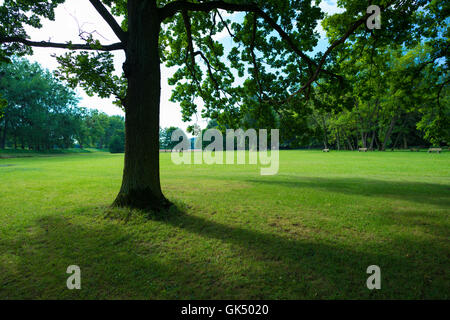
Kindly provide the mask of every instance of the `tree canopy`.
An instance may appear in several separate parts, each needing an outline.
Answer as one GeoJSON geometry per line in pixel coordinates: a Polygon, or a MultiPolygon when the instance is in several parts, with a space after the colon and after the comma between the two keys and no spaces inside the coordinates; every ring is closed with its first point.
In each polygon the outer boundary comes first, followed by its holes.
{"type": "MultiPolygon", "coordinates": [[[[320,36],[315,30],[319,22],[324,16],[318,5],[319,1],[302,1],[280,0],[258,1],[176,1],[158,0],[156,4],[159,18],[163,26],[160,30],[159,43],[161,62],[169,66],[181,66],[169,82],[176,86],[171,100],[181,103],[184,119],[190,119],[197,110],[196,99],[201,98],[205,104],[204,116],[232,125],[240,111],[257,106],[263,110],[268,103],[277,111],[298,108],[299,102],[309,97],[311,86],[320,77],[335,82],[342,82],[343,78],[331,64],[334,50],[346,41],[358,43],[376,34],[378,44],[417,42],[421,36],[431,37],[436,33],[435,27],[445,19],[445,2],[424,0],[408,1],[396,1],[382,0],[373,2],[381,7],[383,12],[383,28],[374,32],[365,28],[367,3],[355,0],[340,1],[339,6],[346,9],[343,13],[328,17],[325,24],[331,43],[327,51],[315,55],[311,54],[320,36]],[[232,48],[226,48],[217,36],[226,32],[233,40],[232,48]],[[239,22],[223,15],[225,11],[232,13],[242,12],[239,22]]],[[[31,46],[65,48],[75,50],[57,58],[61,66],[58,75],[73,86],[80,85],[90,94],[97,94],[101,97],[115,96],[119,104],[126,104],[126,73],[121,77],[114,75],[113,57],[109,51],[124,49],[127,43],[129,8],[124,0],[90,1],[116,34],[119,42],[104,46],[92,34],[82,35],[82,43],[57,43],[29,40],[24,27],[28,25],[37,28],[42,27],[41,19],[55,20],[54,10],[64,0],[40,1],[18,1],[6,0],[0,8],[0,27],[1,56],[6,57],[12,54],[31,54],[31,46]],[[120,26],[113,16],[124,18],[120,26]]]]}

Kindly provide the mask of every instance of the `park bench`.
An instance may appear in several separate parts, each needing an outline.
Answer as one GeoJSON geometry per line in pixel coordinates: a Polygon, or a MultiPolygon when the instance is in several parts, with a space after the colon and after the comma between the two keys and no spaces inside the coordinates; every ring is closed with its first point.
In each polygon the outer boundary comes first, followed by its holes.
{"type": "Polygon", "coordinates": [[[330,149],[323,149],[323,152],[327,152],[326,153],[330,152],[330,149]]]}
{"type": "Polygon", "coordinates": [[[431,148],[428,150],[428,154],[429,153],[435,152],[440,153],[442,152],[442,148],[431,148]]]}
{"type": "Polygon", "coordinates": [[[368,150],[368,148],[359,148],[358,152],[367,152],[368,150]]]}

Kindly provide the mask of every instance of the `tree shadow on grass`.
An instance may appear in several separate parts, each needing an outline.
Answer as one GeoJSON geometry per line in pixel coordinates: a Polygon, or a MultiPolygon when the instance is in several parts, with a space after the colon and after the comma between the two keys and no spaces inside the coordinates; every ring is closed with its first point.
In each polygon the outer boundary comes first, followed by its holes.
{"type": "MultiPolygon", "coordinates": [[[[0,238],[0,270],[0,299],[168,299],[197,298],[196,281],[199,272],[187,261],[180,256],[171,257],[169,264],[162,256],[158,246],[151,243],[143,243],[129,228],[122,224],[107,223],[91,220],[86,223],[76,223],[72,219],[60,216],[48,216],[38,220],[35,226],[29,228],[27,236],[18,237],[9,241],[0,238]],[[66,281],[70,275],[65,273],[69,265],[76,265],[81,268],[82,290],[67,290],[66,281]]],[[[206,275],[202,280],[205,285],[217,282],[218,270],[205,264],[202,271],[206,275]]]]}
{"type": "MultiPolygon", "coordinates": [[[[113,222],[97,222],[87,215],[84,223],[60,216],[49,216],[39,219],[34,227],[24,236],[8,240],[0,239],[0,247],[4,253],[0,258],[4,270],[0,278],[0,298],[86,298],[191,299],[263,299],[366,298],[445,298],[447,294],[444,274],[431,274],[431,282],[424,281],[424,273],[431,269],[426,263],[418,267],[418,262],[399,255],[370,249],[366,250],[318,241],[313,239],[301,240],[290,238],[288,234],[267,233],[247,228],[226,225],[207,218],[178,212],[140,226],[147,233],[155,231],[149,227],[159,223],[171,231],[165,240],[155,243],[148,239],[144,240],[134,232],[137,227],[113,222]],[[370,291],[366,288],[367,266],[378,264],[383,269],[383,291],[370,291]],[[68,291],[65,286],[67,277],[65,271],[68,265],[79,265],[82,270],[82,291],[68,291]],[[173,234],[189,240],[169,245],[173,234]]],[[[447,258],[432,266],[431,270],[439,270],[449,264],[447,258]]],[[[412,248],[417,244],[409,243],[412,248]]],[[[439,247],[434,250],[445,250],[439,247]]]]}
{"type": "MultiPolygon", "coordinates": [[[[422,299],[428,297],[441,298],[447,295],[448,281],[444,280],[443,274],[449,259],[448,247],[442,242],[398,239],[405,248],[412,251],[433,246],[433,250],[423,251],[421,257],[417,256],[416,260],[408,258],[399,252],[395,252],[395,243],[389,250],[384,252],[378,248],[369,246],[363,247],[350,247],[339,244],[331,244],[312,239],[300,240],[291,237],[287,234],[268,233],[240,227],[230,226],[201,217],[189,215],[183,215],[173,219],[169,219],[164,222],[177,227],[181,223],[183,229],[195,234],[233,244],[240,248],[241,254],[260,258],[267,265],[263,276],[279,294],[278,298],[286,296],[294,299],[305,298],[369,298],[373,297],[382,298],[418,298],[422,299]],[[383,267],[383,278],[385,282],[390,283],[384,292],[369,292],[366,287],[366,268],[373,263],[383,267]],[[433,272],[437,275],[437,279],[431,279],[433,272]],[[439,260],[435,260],[436,253],[441,256],[439,260]],[[301,281],[304,281],[299,287],[295,288],[301,281]],[[425,282],[424,276],[429,281],[425,282]]],[[[259,276],[263,275],[255,275],[255,280],[259,276]]]]}
{"type": "MultiPolygon", "coordinates": [[[[450,231],[449,220],[442,215],[446,214],[449,219],[450,217],[450,187],[446,185],[420,182],[388,181],[365,178],[342,178],[304,177],[300,178],[284,177],[279,176],[272,178],[262,178],[258,180],[249,180],[249,182],[256,184],[269,185],[275,188],[282,186],[290,188],[311,188],[320,190],[324,192],[329,192],[368,197],[373,197],[380,200],[381,203],[387,200],[398,200],[429,205],[439,208],[448,209],[446,213],[438,213],[431,208],[425,210],[417,207],[405,208],[400,211],[394,211],[388,207],[379,210],[375,213],[383,220],[376,220],[383,225],[398,225],[406,228],[419,228],[430,234],[447,238],[450,236],[450,231]]],[[[360,203],[364,203],[364,199],[360,199],[360,203]]]]}
{"type": "Polygon", "coordinates": [[[295,177],[277,176],[272,178],[266,178],[247,180],[247,181],[255,184],[272,185],[275,187],[302,188],[312,188],[321,190],[325,192],[332,192],[350,195],[357,195],[380,198],[395,199],[419,203],[429,204],[446,208],[450,208],[450,188],[448,185],[418,182],[394,181],[388,181],[366,178],[348,178],[300,177],[295,177]]]}
{"type": "Polygon", "coordinates": [[[450,216],[447,212],[447,218],[441,216],[442,214],[419,210],[414,210],[410,209],[401,211],[385,210],[379,212],[376,214],[384,218],[381,223],[383,225],[396,226],[394,225],[400,226],[406,230],[419,230],[419,231],[436,237],[440,237],[442,241],[446,241],[447,242],[450,237],[450,216]]]}

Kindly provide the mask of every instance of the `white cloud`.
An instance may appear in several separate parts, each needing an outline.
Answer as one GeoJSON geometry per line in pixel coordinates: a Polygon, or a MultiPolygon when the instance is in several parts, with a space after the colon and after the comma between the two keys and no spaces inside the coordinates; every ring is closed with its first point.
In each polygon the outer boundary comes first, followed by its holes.
{"type": "Polygon", "coordinates": [[[337,1],[335,0],[322,0],[319,5],[319,6],[325,13],[330,14],[341,13],[345,10],[337,6],[337,1]]]}
{"type": "MultiPolygon", "coordinates": [[[[332,15],[337,13],[341,13],[345,11],[344,9],[338,7],[337,5],[337,1],[335,0],[321,0],[319,6],[322,10],[324,12],[329,15],[332,15]]],[[[321,24],[321,22],[320,21],[316,29],[316,31],[320,33],[321,38],[325,38],[326,36],[325,30],[323,28],[321,24]]]]}

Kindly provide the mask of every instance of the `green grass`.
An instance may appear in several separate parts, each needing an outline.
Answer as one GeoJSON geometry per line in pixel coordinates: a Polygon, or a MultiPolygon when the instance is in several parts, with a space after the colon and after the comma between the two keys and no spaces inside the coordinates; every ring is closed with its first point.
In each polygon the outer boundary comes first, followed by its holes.
{"type": "Polygon", "coordinates": [[[0,159],[0,299],[94,299],[315,299],[319,298],[368,299],[448,299],[450,290],[449,274],[450,242],[450,153],[434,154],[404,152],[368,153],[348,152],[282,151],[280,157],[281,165],[279,175],[261,177],[257,166],[176,166],[171,163],[169,154],[162,154],[161,176],[164,192],[179,207],[163,215],[108,208],[120,186],[124,156],[97,152],[53,157],[0,159]],[[66,270],[69,265],[80,265],[82,274],[82,290],[72,292],[66,288],[66,270]],[[382,272],[382,290],[369,291],[366,286],[366,270],[369,265],[379,265],[382,272]]]}
{"type": "Polygon", "coordinates": [[[44,157],[60,155],[74,154],[83,153],[89,153],[98,150],[90,148],[86,149],[73,148],[68,149],[56,149],[40,151],[29,150],[27,149],[0,149],[0,159],[18,158],[37,157],[39,156],[44,157]]]}

